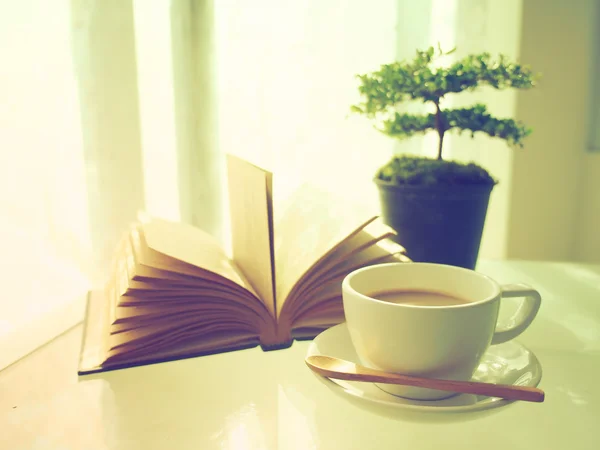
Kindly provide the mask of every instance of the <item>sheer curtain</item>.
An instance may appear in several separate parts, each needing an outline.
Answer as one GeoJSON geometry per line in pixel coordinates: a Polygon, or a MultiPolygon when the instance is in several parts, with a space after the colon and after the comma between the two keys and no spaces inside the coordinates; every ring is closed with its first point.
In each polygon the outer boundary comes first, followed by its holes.
{"type": "Polygon", "coordinates": [[[399,143],[377,133],[365,119],[348,114],[350,105],[358,100],[355,75],[376,69],[383,63],[412,56],[415,50],[440,41],[445,48],[468,36],[457,33],[457,25],[489,42],[490,31],[469,29],[468,14],[479,14],[477,21],[497,13],[490,1],[380,0],[373,2],[347,2],[342,0],[0,0],[0,43],[3,69],[0,71],[0,242],[4,293],[0,301],[0,368],[82,319],[83,296],[87,288],[101,286],[107,261],[119,236],[141,208],[157,216],[194,223],[217,236],[227,246],[227,212],[225,199],[223,156],[226,151],[245,157],[274,171],[275,198],[278,202],[307,180],[354,200],[360,208],[378,210],[377,194],[371,177],[393,152],[420,152],[431,147],[427,137],[399,143]],[[469,11],[463,24],[460,7],[469,11]]]}
{"type": "Polygon", "coordinates": [[[87,173],[83,153],[79,101],[71,48],[70,10],[68,1],[48,2],[42,0],[0,1],[0,198],[0,284],[2,288],[0,299],[0,369],[73,323],[79,320],[83,311],[81,302],[75,302],[89,285],[91,243],[88,228],[89,223],[86,178],[87,173]]]}

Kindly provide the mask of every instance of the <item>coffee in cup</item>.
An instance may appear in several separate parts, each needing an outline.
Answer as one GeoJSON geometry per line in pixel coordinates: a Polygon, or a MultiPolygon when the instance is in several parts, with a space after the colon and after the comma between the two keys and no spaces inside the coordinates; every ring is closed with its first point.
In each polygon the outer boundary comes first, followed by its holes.
{"type": "Polygon", "coordinates": [[[401,304],[421,306],[449,306],[469,303],[467,299],[460,298],[444,292],[440,292],[432,290],[402,290],[396,289],[371,293],[370,297],[378,300],[397,304],[401,304]]]}

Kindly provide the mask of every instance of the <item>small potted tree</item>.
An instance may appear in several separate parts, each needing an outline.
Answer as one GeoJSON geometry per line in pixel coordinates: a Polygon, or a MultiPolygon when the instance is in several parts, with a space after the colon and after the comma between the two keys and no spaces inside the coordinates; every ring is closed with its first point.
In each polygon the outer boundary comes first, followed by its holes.
{"type": "Polygon", "coordinates": [[[504,56],[494,59],[487,53],[466,56],[447,67],[435,67],[437,58],[453,53],[431,48],[417,52],[414,60],[382,65],[378,71],[357,76],[360,81],[359,90],[362,102],[351,109],[374,120],[376,129],[389,136],[400,139],[431,131],[436,132],[439,138],[436,158],[408,156],[396,156],[377,171],[374,180],[379,189],[383,220],[397,231],[399,241],[413,260],[449,264],[473,269],[476,263],[491,190],[497,182],[485,169],[473,163],[466,164],[443,159],[444,136],[451,131],[475,133],[482,133],[505,140],[512,146],[521,146],[531,130],[522,123],[511,119],[500,119],[491,115],[483,103],[467,108],[444,109],[445,96],[488,86],[498,89],[511,88],[528,89],[534,86],[538,77],[529,68],[510,61],[504,56]],[[410,101],[420,101],[431,105],[431,113],[419,115],[403,112],[401,106],[410,101]]]}

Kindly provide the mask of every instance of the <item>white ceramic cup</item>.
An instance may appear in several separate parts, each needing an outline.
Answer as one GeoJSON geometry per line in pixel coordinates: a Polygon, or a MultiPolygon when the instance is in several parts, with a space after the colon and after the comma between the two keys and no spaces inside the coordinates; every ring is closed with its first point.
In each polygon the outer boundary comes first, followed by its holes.
{"type": "MultiPolygon", "coordinates": [[[[381,370],[425,377],[453,380],[470,380],[490,344],[498,344],[511,340],[523,332],[535,318],[541,303],[541,296],[535,289],[523,284],[501,286],[489,277],[471,270],[446,265],[425,263],[390,263],[370,266],[356,270],[346,276],[342,284],[344,311],[351,340],[363,365],[381,370]],[[418,290],[444,293],[464,299],[467,303],[448,306],[419,306],[387,302],[371,298],[371,294],[390,290],[418,290]],[[501,299],[510,297],[524,297],[517,310],[504,326],[497,324],[501,299]]],[[[411,399],[430,400],[442,399],[454,395],[450,392],[385,384],[377,384],[386,392],[411,399]]]]}

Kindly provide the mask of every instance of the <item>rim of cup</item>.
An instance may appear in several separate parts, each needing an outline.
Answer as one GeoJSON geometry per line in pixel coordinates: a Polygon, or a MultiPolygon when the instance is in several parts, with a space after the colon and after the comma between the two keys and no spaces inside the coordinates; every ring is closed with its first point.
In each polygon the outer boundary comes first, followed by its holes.
{"type": "MultiPolygon", "coordinates": [[[[345,277],[342,282],[342,290],[351,292],[366,301],[377,303],[377,304],[390,305],[390,307],[398,307],[420,309],[446,309],[469,308],[488,303],[501,296],[501,289],[499,284],[487,275],[469,269],[445,264],[420,262],[392,262],[390,263],[383,263],[367,266],[354,270],[345,277]],[[452,305],[420,305],[396,303],[377,299],[358,291],[352,287],[351,283],[353,278],[367,272],[374,271],[386,266],[392,266],[403,267],[417,265],[423,267],[431,267],[460,272],[475,276],[488,282],[492,290],[491,294],[480,300],[471,301],[469,298],[468,303],[452,305]]],[[[431,292],[443,292],[441,291],[436,291],[434,287],[431,292]]],[[[398,290],[403,289],[399,286],[398,290]]],[[[421,290],[427,290],[426,287],[421,290]]]]}

